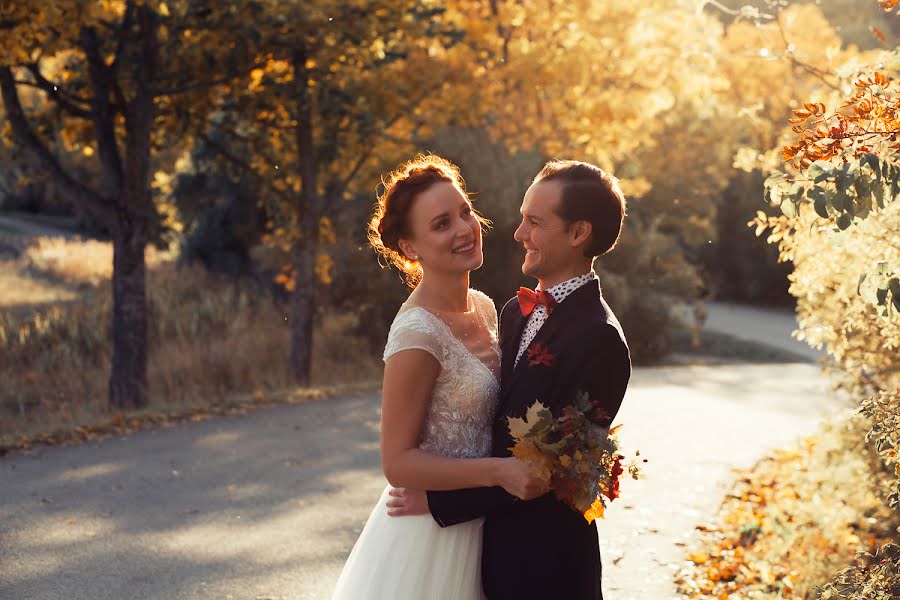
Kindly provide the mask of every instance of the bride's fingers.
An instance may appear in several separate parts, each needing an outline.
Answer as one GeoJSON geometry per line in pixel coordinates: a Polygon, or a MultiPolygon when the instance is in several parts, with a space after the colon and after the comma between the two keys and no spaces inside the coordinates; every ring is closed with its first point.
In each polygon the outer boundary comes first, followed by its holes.
{"type": "Polygon", "coordinates": [[[386,502],[386,506],[390,508],[402,508],[406,505],[405,504],[402,500],[389,500],[386,502]]]}
{"type": "Polygon", "coordinates": [[[389,490],[389,495],[393,497],[402,497],[404,490],[401,488],[393,488],[389,490]]]}
{"type": "Polygon", "coordinates": [[[399,502],[394,502],[392,505],[389,501],[388,506],[387,514],[390,516],[406,516],[412,514],[408,507],[399,502]]]}

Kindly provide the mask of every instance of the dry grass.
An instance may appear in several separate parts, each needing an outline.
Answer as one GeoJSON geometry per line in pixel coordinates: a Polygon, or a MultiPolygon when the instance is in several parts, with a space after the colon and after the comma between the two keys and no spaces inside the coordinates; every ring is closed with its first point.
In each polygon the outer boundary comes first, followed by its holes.
{"type": "MultiPolygon", "coordinates": [[[[113,251],[111,243],[93,240],[68,239],[60,237],[41,237],[29,239],[18,236],[3,238],[11,246],[21,248],[21,256],[12,260],[0,260],[0,308],[24,307],[78,299],[79,293],[106,283],[111,276],[113,251]]],[[[148,268],[153,268],[173,261],[171,255],[151,247],[146,253],[148,268]]]]}
{"type": "MultiPolygon", "coordinates": [[[[96,240],[74,240],[57,237],[40,237],[34,239],[25,249],[20,260],[30,269],[67,284],[96,286],[108,282],[112,273],[113,252],[112,243],[96,240]]],[[[152,269],[166,263],[171,263],[174,257],[170,253],[160,251],[151,246],[147,250],[145,256],[148,268],[152,269]]]]}
{"type": "MultiPolygon", "coordinates": [[[[106,391],[111,354],[108,332],[111,309],[108,281],[111,258],[109,243],[43,240],[26,250],[10,271],[25,282],[40,278],[66,289],[79,291],[74,301],[41,305],[47,296],[42,292],[29,296],[24,292],[0,292],[0,306],[19,305],[19,310],[0,312],[0,380],[4,383],[0,397],[0,437],[90,426],[107,420],[106,391]],[[20,310],[26,302],[33,305],[29,311],[20,310]]],[[[276,302],[266,291],[253,284],[236,285],[233,280],[212,275],[199,268],[181,268],[157,255],[151,258],[148,285],[151,319],[149,363],[150,411],[172,412],[224,403],[226,398],[271,396],[292,387],[287,365],[289,342],[286,320],[287,308],[276,302]]],[[[380,355],[350,333],[357,324],[356,316],[325,312],[316,325],[312,380],[315,386],[379,379],[381,370],[380,355]]]]}
{"type": "Polygon", "coordinates": [[[77,293],[66,286],[33,277],[21,272],[14,261],[0,261],[0,309],[29,305],[42,304],[71,300],[77,297],[77,293]]]}

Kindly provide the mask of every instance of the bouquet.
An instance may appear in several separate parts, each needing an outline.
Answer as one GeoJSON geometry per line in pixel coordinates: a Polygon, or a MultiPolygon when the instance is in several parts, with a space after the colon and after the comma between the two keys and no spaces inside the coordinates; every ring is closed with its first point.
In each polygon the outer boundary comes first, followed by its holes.
{"type": "Polygon", "coordinates": [[[591,400],[587,393],[578,391],[574,404],[565,407],[560,417],[555,419],[548,408],[537,401],[528,409],[524,418],[508,417],[509,429],[515,444],[511,451],[516,458],[527,463],[548,479],[555,496],[582,514],[589,523],[603,517],[607,501],[615,500],[619,494],[619,481],[626,470],[634,480],[639,477],[639,468],[634,461],[623,466],[624,456],[620,454],[616,434],[622,425],[608,429],[609,417],[597,401],[591,400]]]}

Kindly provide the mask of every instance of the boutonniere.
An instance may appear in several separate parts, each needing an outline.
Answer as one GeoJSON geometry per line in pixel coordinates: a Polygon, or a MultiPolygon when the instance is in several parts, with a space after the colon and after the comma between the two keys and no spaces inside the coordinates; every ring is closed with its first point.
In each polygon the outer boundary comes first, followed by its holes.
{"type": "Polygon", "coordinates": [[[547,345],[539,343],[533,343],[526,351],[529,362],[529,366],[543,365],[549,367],[552,365],[552,361],[557,357],[551,353],[547,345]]]}

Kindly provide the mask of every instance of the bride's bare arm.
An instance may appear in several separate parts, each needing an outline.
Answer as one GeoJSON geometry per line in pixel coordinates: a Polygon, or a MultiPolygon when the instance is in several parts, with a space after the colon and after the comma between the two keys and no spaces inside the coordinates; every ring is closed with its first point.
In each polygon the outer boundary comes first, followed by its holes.
{"type": "Polygon", "coordinates": [[[451,490],[476,487],[502,486],[511,493],[523,498],[533,497],[543,491],[543,483],[531,476],[528,468],[514,459],[504,458],[477,458],[467,459],[443,457],[418,449],[431,395],[441,368],[437,360],[425,350],[409,349],[396,353],[387,360],[384,372],[381,433],[381,457],[384,474],[392,486],[432,490],[451,490]]]}

